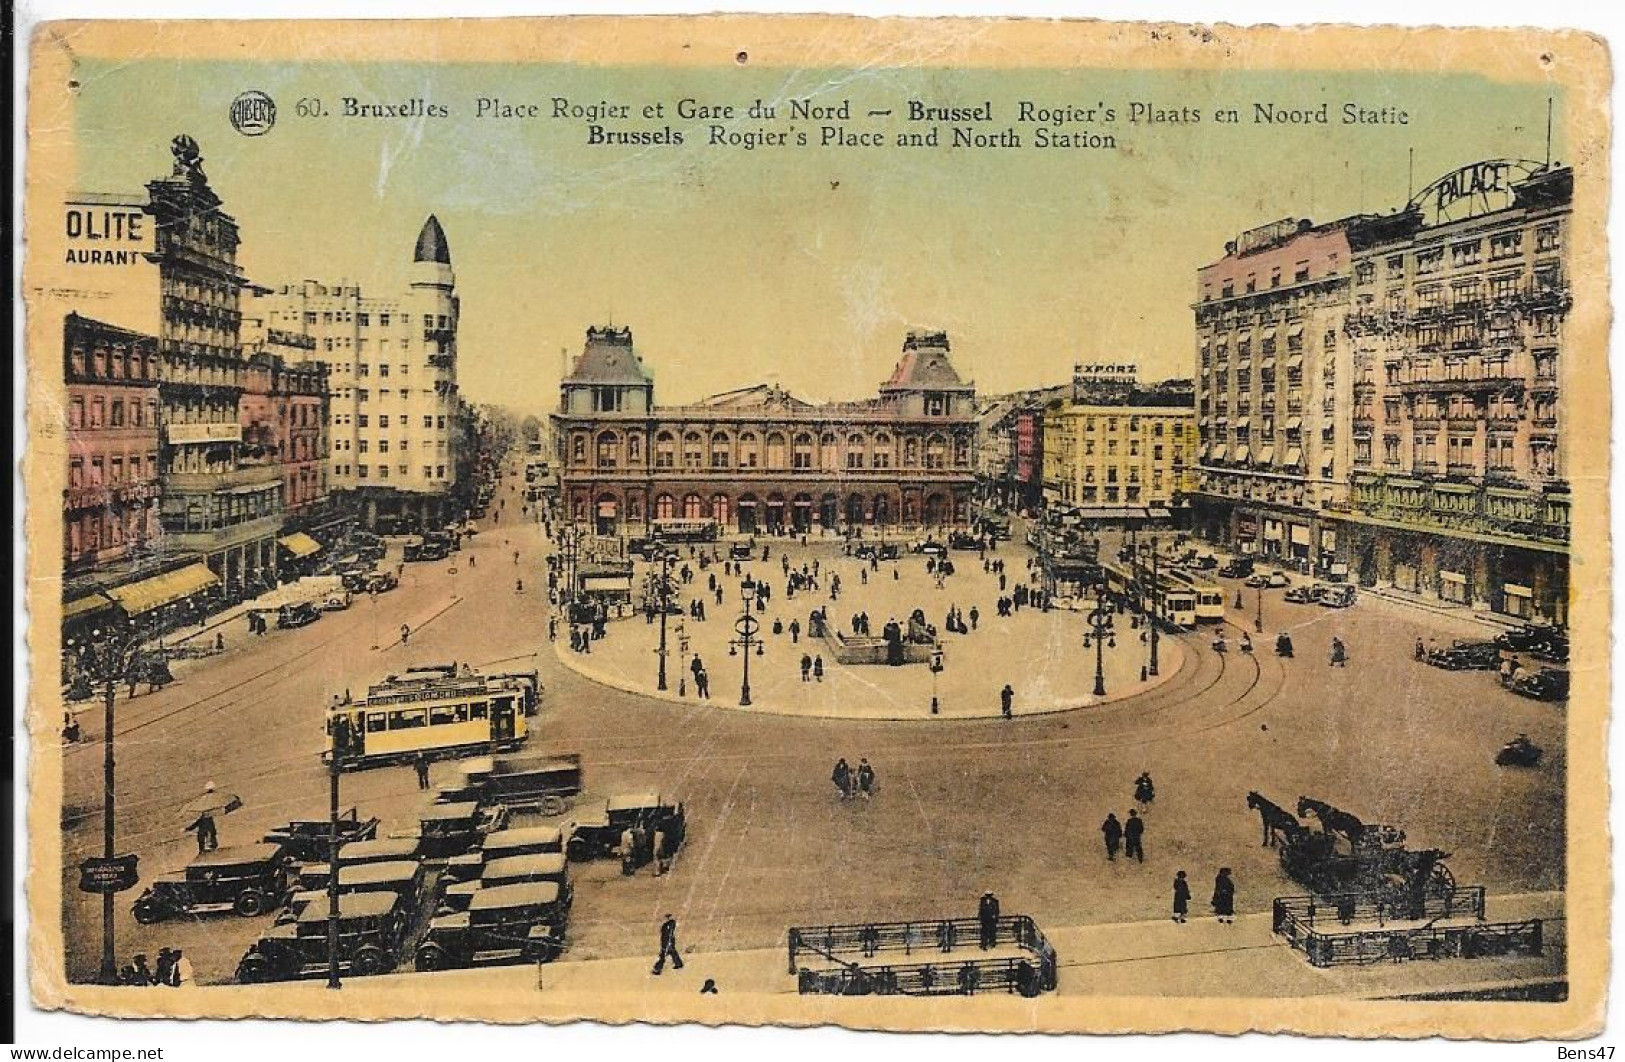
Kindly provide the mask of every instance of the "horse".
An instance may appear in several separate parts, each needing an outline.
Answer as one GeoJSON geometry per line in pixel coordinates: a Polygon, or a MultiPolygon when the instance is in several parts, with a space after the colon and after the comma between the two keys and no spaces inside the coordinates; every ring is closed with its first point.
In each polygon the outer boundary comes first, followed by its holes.
{"type": "Polygon", "coordinates": [[[1363,837],[1366,830],[1365,824],[1355,815],[1340,810],[1324,802],[1301,796],[1297,807],[1299,817],[1305,817],[1312,813],[1319,819],[1323,832],[1333,832],[1341,834],[1348,838],[1351,843],[1358,843],[1363,837]]]}
{"type": "Polygon", "coordinates": [[[1273,846],[1278,832],[1288,841],[1305,830],[1303,826],[1287,809],[1275,804],[1255,791],[1250,791],[1247,795],[1247,807],[1259,811],[1263,833],[1262,846],[1273,846]]]}

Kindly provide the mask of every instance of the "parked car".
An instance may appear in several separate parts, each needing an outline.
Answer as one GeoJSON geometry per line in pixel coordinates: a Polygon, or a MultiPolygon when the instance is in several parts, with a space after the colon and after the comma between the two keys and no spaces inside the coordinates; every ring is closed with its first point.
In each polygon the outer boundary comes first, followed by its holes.
{"type": "Polygon", "coordinates": [[[341,569],[338,573],[341,578],[343,587],[347,592],[356,593],[366,591],[368,581],[374,573],[370,565],[357,565],[341,569]]]}
{"type": "Polygon", "coordinates": [[[736,542],[729,545],[728,553],[729,559],[736,560],[750,560],[754,555],[755,551],[754,546],[746,542],[736,542]]]}
{"type": "Polygon", "coordinates": [[[664,548],[662,544],[651,538],[632,538],[627,545],[627,555],[648,560],[656,560],[661,556],[664,548]]]}
{"type": "Polygon", "coordinates": [[[364,590],[369,593],[384,593],[395,589],[399,583],[398,579],[392,572],[372,572],[365,581],[364,590]]]}
{"type": "Polygon", "coordinates": [[[965,532],[957,531],[950,533],[948,545],[950,549],[972,551],[982,549],[985,542],[977,535],[965,532]]]}
{"type": "Polygon", "coordinates": [[[1504,632],[1495,639],[1504,648],[1518,652],[1526,652],[1540,659],[1556,662],[1566,661],[1569,654],[1569,642],[1566,630],[1560,627],[1534,624],[1530,624],[1504,632]]]}
{"type": "Polygon", "coordinates": [[[421,972],[473,966],[550,962],[563,952],[570,902],[570,891],[553,881],[538,881],[479,889],[471,896],[467,910],[435,917],[416,951],[414,967],[421,972]]]}
{"type": "Polygon", "coordinates": [[[1244,585],[1254,588],[1283,588],[1291,585],[1291,580],[1284,573],[1278,572],[1257,573],[1247,578],[1244,585]]]}
{"type": "Polygon", "coordinates": [[[1450,647],[1431,650],[1426,653],[1425,660],[1428,664],[1448,670],[1492,670],[1500,665],[1502,649],[1493,641],[1469,641],[1456,640],[1450,647]]]}
{"type": "Polygon", "coordinates": [[[1210,571],[1220,567],[1216,558],[1212,554],[1197,555],[1189,562],[1191,567],[1199,571],[1210,571]]]}
{"type": "Polygon", "coordinates": [[[222,848],[198,855],[184,870],[156,877],[133,904],[132,915],[139,924],[150,924],[178,917],[229,911],[245,917],[253,917],[282,905],[289,891],[290,860],[284,847],[276,842],[222,848]]]}
{"type": "Polygon", "coordinates": [[[1356,601],[1356,590],[1353,585],[1347,584],[1321,585],[1317,584],[1319,593],[1317,600],[1323,606],[1331,608],[1344,608],[1351,607],[1356,601]]]}
{"type": "Polygon", "coordinates": [[[438,913],[451,913],[468,910],[472,897],[482,890],[514,884],[546,881],[555,883],[568,894],[567,858],[562,852],[509,856],[485,860],[481,865],[477,876],[461,881],[447,884],[442,894],[438,913]]]}
{"type": "MultiPolygon", "coordinates": [[[[307,820],[292,820],[267,832],[263,838],[264,843],[281,845],[290,859],[301,862],[308,862],[328,858],[332,825],[328,817],[307,820]]],[[[380,820],[376,817],[360,820],[357,808],[351,807],[337,817],[339,848],[353,841],[370,841],[376,836],[380,820]]]]}
{"type": "Polygon", "coordinates": [[[279,609],[276,623],[277,629],[290,629],[302,627],[315,622],[321,617],[321,612],[309,601],[283,605],[279,609]]]}
{"type": "Polygon", "coordinates": [[[881,561],[898,560],[901,556],[901,549],[896,543],[864,543],[854,547],[853,554],[857,558],[866,560],[877,559],[881,561]]]}
{"type": "MultiPolygon", "coordinates": [[[[392,891],[341,894],[339,902],[338,953],[341,976],[366,976],[389,972],[396,963],[407,920],[400,908],[400,898],[392,891]]],[[[327,976],[329,958],[329,913],[327,904],[312,902],[293,921],[274,926],[251,947],[240,961],[235,978],[242,984],[260,983],[327,976]]]]}
{"type": "Polygon", "coordinates": [[[915,543],[911,547],[912,552],[921,555],[940,558],[946,555],[948,547],[934,539],[929,538],[915,543]]]}
{"type": "Polygon", "coordinates": [[[1254,570],[1254,562],[1251,558],[1243,557],[1235,557],[1218,570],[1218,576],[1226,578],[1240,578],[1251,576],[1254,570]]]}
{"type": "Polygon", "coordinates": [[[1567,701],[1569,693],[1569,673],[1566,669],[1546,667],[1533,672],[1520,671],[1508,686],[1511,690],[1519,695],[1542,701],[1567,701]]]}
{"type": "Polygon", "coordinates": [[[322,605],[323,611],[340,611],[348,609],[352,603],[351,592],[348,590],[328,595],[322,605]]]}
{"type": "MultiPolygon", "coordinates": [[[[1319,603],[1323,592],[1328,589],[1324,584],[1301,585],[1287,589],[1282,599],[1291,603],[1308,604],[1319,603]]],[[[1253,585],[1250,579],[1248,585],[1253,585]]]]}
{"type": "Polygon", "coordinates": [[[451,549],[447,543],[425,539],[415,542],[409,543],[404,547],[403,558],[406,562],[429,562],[443,560],[450,556],[451,549]]]}

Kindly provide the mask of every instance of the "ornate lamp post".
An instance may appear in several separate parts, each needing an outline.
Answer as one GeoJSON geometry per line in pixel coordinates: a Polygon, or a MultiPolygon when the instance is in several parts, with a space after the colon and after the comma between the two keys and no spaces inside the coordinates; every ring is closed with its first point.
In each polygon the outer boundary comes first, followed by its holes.
{"type": "Polygon", "coordinates": [[[116,686],[129,679],[139,665],[143,638],[134,619],[111,622],[91,630],[88,635],[68,639],[67,648],[83,674],[103,687],[104,722],[103,745],[104,794],[103,799],[103,852],[101,860],[88,860],[83,864],[81,888],[102,893],[103,942],[99,981],[105,984],[118,983],[114,923],[114,894],[135,884],[134,857],[120,861],[115,852],[115,819],[116,813],[114,735],[116,686]]]}
{"type": "Polygon", "coordinates": [[[659,624],[659,645],[657,651],[658,660],[657,689],[661,691],[667,690],[667,658],[668,654],[667,629],[670,589],[669,577],[672,555],[671,550],[662,547],[660,559],[660,581],[657,598],[660,611],[659,624]]]}
{"type": "Polygon", "coordinates": [[[1102,698],[1107,692],[1104,679],[1103,652],[1107,644],[1115,648],[1115,631],[1113,627],[1113,613],[1106,599],[1106,588],[1103,583],[1096,586],[1096,605],[1086,618],[1089,628],[1084,637],[1084,649],[1090,649],[1091,643],[1096,651],[1096,663],[1094,695],[1102,698]]]}
{"type": "Polygon", "coordinates": [[[752,608],[757,596],[757,585],[748,575],[742,585],[742,614],[734,625],[739,638],[730,640],[730,655],[739,655],[739,650],[743,648],[743,668],[740,706],[748,706],[752,704],[749,680],[749,665],[753,641],[759,656],[763,654],[762,642],[755,637],[760,628],[760,622],[752,613],[752,608]]]}

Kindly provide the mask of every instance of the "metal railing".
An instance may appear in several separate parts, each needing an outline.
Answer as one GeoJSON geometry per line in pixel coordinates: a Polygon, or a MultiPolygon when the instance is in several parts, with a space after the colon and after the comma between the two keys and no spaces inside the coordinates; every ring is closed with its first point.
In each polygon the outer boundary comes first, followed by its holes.
{"type": "Polygon", "coordinates": [[[1057,953],[1030,916],[1003,916],[995,922],[992,944],[1012,943],[1023,949],[1029,956],[956,960],[949,957],[958,949],[980,947],[981,922],[976,918],[967,918],[790,928],[788,935],[789,973],[798,977],[798,990],[804,994],[966,994],[997,989],[1028,994],[1055,989],[1057,981],[1057,953]],[[900,952],[905,956],[940,954],[941,960],[865,965],[880,954],[900,952]],[[836,964],[832,970],[802,970],[799,959],[807,951],[836,964]]]}
{"type": "Polygon", "coordinates": [[[1477,886],[1428,896],[1424,901],[1421,924],[1384,924],[1394,910],[1371,900],[1350,896],[1277,898],[1274,904],[1273,929],[1314,966],[1355,965],[1428,959],[1542,954],[1544,929],[1541,919],[1492,923],[1485,921],[1485,892],[1477,886]],[[1449,925],[1436,924],[1442,919],[1470,916],[1474,922],[1449,925]]]}

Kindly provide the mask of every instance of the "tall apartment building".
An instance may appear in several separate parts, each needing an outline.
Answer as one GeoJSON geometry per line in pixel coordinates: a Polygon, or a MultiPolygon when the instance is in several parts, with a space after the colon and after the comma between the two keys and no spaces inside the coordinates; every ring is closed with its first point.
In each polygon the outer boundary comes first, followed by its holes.
{"type": "Polygon", "coordinates": [[[275,584],[277,560],[276,539],[282,520],[282,481],[277,467],[244,459],[240,404],[245,385],[240,333],[240,292],[245,283],[236,262],[239,229],[207,182],[196,143],[182,135],[171,144],[175,159],[172,175],[148,183],[147,213],[154,219],[154,249],[150,257],[158,264],[160,304],[159,329],[162,491],[161,516],[166,551],[199,554],[230,597],[275,584]]]}
{"type": "Polygon", "coordinates": [[[1347,408],[1349,389],[1343,321],[1347,309],[1353,218],[1322,225],[1288,219],[1249,230],[1227,245],[1224,257],[1198,271],[1196,412],[1200,436],[1196,523],[1199,534],[1241,552],[1304,562],[1333,556],[1336,535],[1321,517],[1322,507],[1345,496],[1350,432],[1339,411],[1347,408]]]}
{"type": "Polygon", "coordinates": [[[1528,619],[1566,622],[1570,496],[1560,442],[1560,401],[1566,319],[1572,303],[1566,256],[1573,181],[1571,169],[1492,159],[1460,168],[1429,185],[1353,259],[1352,305],[1345,328],[1353,347],[1352,452],[1350,494],[1337,508],[1343,553],[1359,581],[1528,619]]]}
{"type": "Polygon", "coordinates": [[[329,489],[353,498],[366,527],[395,531],[434,526],[459,517],[464,503],[457,492],[461,431],[456,362],[459,307],[448,242],[439,221],[431,214],[422,227],[415,246],[408,290],[395,297],[374,297],[352,284],[327,285],[309,281],[255,294],[249,311],[269,331],[307,335],[313,340],[310,356],[328,362],[329,489]]]}
{"type": "Polygon", "coordinates": [[[1198,529],[1213,542],[1384,588],[1514,616],[1561,622],[1566,616],[1569,495],[1558,436],[1562,336],[1571,301],[1564,258],[1573,173],[1565,167],[1489,159],[1446,174],[1389,215],[1356,215],[1329,223],[1281,221],[1243,233],[1221,260],[1199,270],[1196,321],[1201,478],[1198,529]]]}
{"type": "Polygon", "coordinates": [[[1048,509],[1093,521],[1116,522],[1172,519],[1174,510],[1196,486],[1197,427],[1190,392],[1135,391],[1111,402],[1054,400],[1043,412],[1044,495],[1048,509]]]}
{"type": "Polygon", "coordinates": [[[68,476],[64,499],[64,576],[69,580],[106,571],[109,566],[151,548],[159,532],[159,363],[156,338],[69,313],[64,322],[64,365],[67,390],[68,476]]]}

